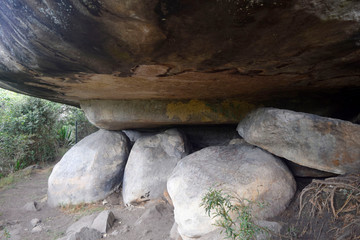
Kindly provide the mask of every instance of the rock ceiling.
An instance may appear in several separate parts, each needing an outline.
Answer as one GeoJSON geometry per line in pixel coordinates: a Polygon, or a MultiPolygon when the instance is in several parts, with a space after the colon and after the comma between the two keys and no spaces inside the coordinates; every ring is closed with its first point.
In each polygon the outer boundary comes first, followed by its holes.
{"type": "Polygon", "coordinates": [[[0,87],[60,102],[76,105],[88,100],[123,100],[170,99],[191,100],[236,99],[247,102],[281,106],[286,103],[310,101],[309,105],[318,105],[318,109],[328,105],[339,104],[338,108],[351,105],[360,100],[360,3],[356,1],[323,1],[307,0],[303,1],[219,0],[146,0],[101,0],[4,0],[0,6],[0,87]]]}

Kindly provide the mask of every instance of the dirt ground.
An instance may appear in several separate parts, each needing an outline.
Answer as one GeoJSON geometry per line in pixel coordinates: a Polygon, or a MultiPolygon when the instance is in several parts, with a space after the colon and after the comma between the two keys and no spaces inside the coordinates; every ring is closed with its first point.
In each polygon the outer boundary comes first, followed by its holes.
{"type": "Polygon", "coordinates": [[[173,218],[173,209],[165,200],[161,200],[148,203],[145,207],[127,208],[123,206],[120,195],[115,193],[106,199],[107,203],[100,202],[95,204],[83,205],[74,207],[68,206],[61,208],[51,208],[46,205],[47,183],[48,178],[51,172],[51,168],[39,170],[32,170],[31,174],[21,181],[10,185],[0,191],[0,240],[54,240],[60,238],[65,235],[67,228],[82,217],[100,212],[105,209],[111,210],[114,214],[116,218],[115,224],[110,230],[105,238],[111,240],[115,239],[120,240],[165,240],[169,239],[169,233],[174,222],[173,218]],[[42,231],[37,233],[32,233],[31,219],[37,218],[41,220],[42,231]],[[26,211],[22,208],[25,204],[32,201],[37,201],[40,211],[26,211]]]}
{"type": "MultiPolygon", "coordinates": [[[[46,203],[47,180],[51,172],[51,168],[34,170],[25,178],[0,190],[0,239],[25,240],[54,240],[64,236],[67,228],[82,217],[100,212],[105,209],[111,210],[116,218],[115,223],[104,239],[143,240],[170,240],[169,234],[174,221],[172,207],[165,199],[149,202],[144,206],[129,208],[122,204],[120,193],[115,192],[103,202],[58,208],[49,208],[46,203]],[[35,218],[41,219],[42,232],[32,233],[31,220],[35,218]],[[36,201],[39,205],[40,211],[24,211],[23,206],[30,201],[36,201]]],[[[283,226],[280,234],[272,235],[271,239],[294,239],[313,240],[324,239],[349,240],[360,239],[360,174],[342,177],[323,179],[315,179],[301,178],[297,179],[298,189],[295,197],[286,211],[279,216],[270,220],[279,222],[283,226]]]]}

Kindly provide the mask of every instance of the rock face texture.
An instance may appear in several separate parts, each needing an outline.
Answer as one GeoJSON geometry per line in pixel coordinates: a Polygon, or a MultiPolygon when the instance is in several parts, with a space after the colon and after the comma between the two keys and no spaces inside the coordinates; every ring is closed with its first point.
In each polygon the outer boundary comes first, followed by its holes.
{"type": "Polygon", "coordinates": [[[144,1],[138,0],[113,1],[109,0],[65,0],[59,1],[3,0],[0,9],[0,87],[78,106],[90,100],[106,100],[117,101],[120,106],[116,111],[123,115],[129,112],[129,102],[132,110],[138,101],[151,99],[161,101],[146,114],[157,110],[161,113],[156,117],[134,120],[143,109],[140,105],[122,124],[104,125],[108,118],[100,119],[98,125],[108,129],[128,128],[131,121],[135,123],[129,127],[152,126],[171,122],[192,124],[209,116],[207,123],[224,123],[224,112],[228,113],[226,122],[240,121],[228,116],[238,113],[230,107],[223,108],[220,113],[215,114],[210,103],[210,118],[208,111],[197,115],[181,110],[166,112],[168,105],[175,101],[208,100],[234,100],[255,105],[262,105],[325,113],[329,117],[340,113],[350,118],[356,111],[343,109],[360,101],[359,34],[360,21],[358,11],[360,5],[359,1],[286,1],[282,0],[258,1],[221,0],[217,1],[155,0],[144,1]]]}
{"type": "Polygon", "coordinates": [[[81,106],[90,122],[102,129],[114,130],[132,128],[155,127],[177,124],[236,124],[248,113],[255,108],[255,105],[243,101],[233,100],[215,100],[211,101],[199,100],[156,100],[153,99],[149,100],[96,100],[82,101],[81,106]]]}
{"type": "Polygon", "coordinates": [[[188,154],[188,150],[186,140],[176,129],[171,129],[153,136],[139,138],[135,143],[130,153],[128,161],[125,170],[123,184],[123,199],[125,204],[130,204],[135,205],[148,200],[161,197],[166,189],[166,182],[179,160],[188,154]]]}
{"type": "Polygon", "coordinates": [[[292,175],[284,164],[279,159],[268,153],[256,147],[247,145],[234,145],[209,147],[189,155],[181,160],[175,168],[167,183],[167,188],[174,205],[175,220],[178,226],[178,231],[182,237],[186,239],[199,237],[213,231],[216,227],[212,224],[216,222],[206,214],[204,208],[200,207],[201,200],[204,194],[212,187],[223,189],[241,198],[256,202],[265,202],[265,208],[254,208],[253,213],[256,218],[262,219],[274,216],[284,210],[296,191],[296,185],[292,175]]]}
{"type": "Polygon", "coordinates": [[[247,142],[260,147],[278,156],[283,157],[300,165],[324,171],[338,174],[353,173],[357,173],[360,169],[360,125],[354,124],[350,122],[334,119],[321,117],[315,115],[295,112],[286,110],[267,108],[263,108],[255,111],[247,116],[244,120],[240,122],[237,129],[239,133],[247,142]]]}
{"type": "Polygon", "coordinates": [[[48,180],[48,205],[55,206],[62,204],[76,204],[84,202],[90,202],[97,201],[104,198],[111,193],[113,189],[121,183],[123,177],[123,173],[129,152],[129,143],[127,138],[122,132],[113,132],[104,130],[100,130],[90,135],[71,148],[63,157],[60,162],[56,164],[48,180]]]}

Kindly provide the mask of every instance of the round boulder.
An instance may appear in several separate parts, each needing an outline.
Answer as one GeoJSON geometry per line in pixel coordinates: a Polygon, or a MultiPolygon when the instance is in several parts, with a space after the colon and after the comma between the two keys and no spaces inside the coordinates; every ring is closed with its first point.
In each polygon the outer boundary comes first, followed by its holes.
{"type": "Polygon", "coordinates": [[[178,225],[178,230],[183,239],[200,237],[216,229],[214,225],[216,219],[212,219],[205,213],[205,209],[200,206],[204,195],[212,188],[225,191],[244,200],[248,200],[254,203],[263,203],[264,207],[254,207],[252,212],[255,219],[264,219],[275,216],[282,212],[287,206],[294,194],[296,189],[296,184],[292,175],[286,166],[281,160],[259,148],[251,146],[247,144],[241,145],[236,144],[225,146],[217,146],[205,148],[182,159],[175,168],[167,183],[167,188],[174,205],[175,220],[178,225]]]}
{"type": "Polygon", "coordinates": [[[56,164],[48,180],[48,205],[55,206],[62,204],[78,204],[84,202],[92,202],[100,200],[104,198],[109,194],[121,183],[125,166],[129,152],[129,145],[128,138],[121,132],[103,130],[99,130],[83,139],[69,150],[63,157],[60,162],[56,164]]]}
{"type": "Polygon", "coordinates": [[[175,129],[171,129],[153,136],[140,137],[135,143],[130,153],[128,161],[125,170],[123,184],[123,198],[125,204],[136,205],[142,202],[161,197],[166,189],[166,182],[179,160],[188,154],[185,140],[182,134],[175,129]]]}

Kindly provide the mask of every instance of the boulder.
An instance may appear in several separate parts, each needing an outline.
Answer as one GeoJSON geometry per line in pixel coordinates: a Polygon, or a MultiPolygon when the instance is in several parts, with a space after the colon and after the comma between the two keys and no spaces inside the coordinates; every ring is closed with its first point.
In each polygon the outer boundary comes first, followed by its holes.
{"type": "Polygon", "coordinates": [[[286,110],[267,108],[261,108],[248,115],[244,120],[240,122],[237,128],[238,132],[247,142],[260,147],[274,154],[285,158],[300,165],[324,171],[338,174],[355,173],[359,172],[360,168],[360,125],[354,124],[350,122],[303,113],[286,110]]]}
{"type": "Polygon", "coordinates": [[[32,227],[36,227],[40,222],[41,224],[41,220],[37,218],[35,218],[31,220],[30,223],[32,227]]]}
{"type": "Polygon", "coordinates": [[[35,212],[40,210],[40,208],[37,202],[33,201],[31,202],[29,202],[24,205],[22,209],[25,211],[30,212],[35,212]]]}
{"type": "Polygon", "coordinates": [[[42,227],[38,225],[39,226],[35,226],[31,231],[31,233],[37,233],[42,231],[44,229],[42,227]]]}
{"type": "Polygon", "coordinates": [[[91,228],[96,230],[100,232],[101,233],[107,233],[108,230],[113,226],[115,219],[115,217],[113,213],[109,210],[104,210],[95,218],[91,226],[91,228]]]}
{"type": "Polygon", "coordinates": [[[121,132],[103,130],[99,130],[85,138],[70,149],[63,157],[60,162],[56,164],[48,180],[48,205],[55,206],[62,204],[78,204],[84,202],[92,202],[100,200],[104,198],[112,192],[121,183],[125,166],[129,152],[129,145],[128,138],[121,132]]]}
{"type": "Polygon", "coordinates": [[[66,235],[60,240],[89,240],[93,239],[96,240],[101,238],[103,233],[106,233],[113,225],[115,220],[115,216],[110,210],[105,210],[98,214],[94,214],[87,216],[81,218],[70,226],[68,228],[66,231],[66,235]]]}
{"type": "Polygon", "coordinates": [[[61,239],[64,240],[98,240],[102,238],[102,234],[98,231],[94,229],[86,227],[83,227],[79,232],[75,233],[72,234],[61,239]]]}
{"type": "Polygon", "coordinates": [[[125,170],[123,184],[123,196],[124,204],[128,204],[135,205],[142,202],[161,197],[166,189],[166,185],[167,179],[178,162],[182,157],[186,156],[188,151],[186,145],[186,141],[180,132],[174,129],[171,129],[153,136],[139,138],[135,143],[130,153],[128,161],[125,170]]]}
{"type": "Polygon", "coordinates": [[[71,235],[80,232],[81,230],[82,229],[86,227],[86,228],[90,228],[90,227],[94,221],[94,220],[97,216],[96,212],[95,214],[90,214],[92,215],[85,216],[81,218],[77,221],[72,224],[72,225],[68,227],[66,231],[66,235],[70,236],[71,235]]]}
{"type": "Polygon", "coordinates": [[[241,145],[236,144],[225,146],[216,146],[205,148],[182,159],[175,168],[167,183],[168,191],[174,205],[175,220],[178,225],[178,231],[184,239],[200,237],[216,229],[214,225],[216,219],[212,219],[205,213],[205,209],[200,206],[203,197],[211,188],[221,189],[244,200],[246,199],[254,203],[264,203],[264,207],[254,207],[252,211],[254,218],[259,219],[264,219],[275,216],[282,212],[287,206],[294,194],[296,189],[296,184],[292,175],[284,163],[276,157],[259,148],[247,144],[241,145]]]}

